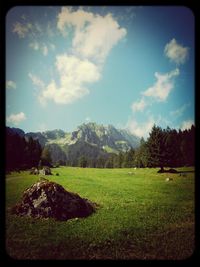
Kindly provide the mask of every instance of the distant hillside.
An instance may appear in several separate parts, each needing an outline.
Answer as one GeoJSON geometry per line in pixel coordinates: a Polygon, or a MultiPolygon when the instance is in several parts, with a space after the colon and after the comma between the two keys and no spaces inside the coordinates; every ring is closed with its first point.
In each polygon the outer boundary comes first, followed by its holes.
{"type": "Polygon", "coordinates": [[[114,126],[110,125],[106,126],[93,123],[81,124],[83,125],[78,126],[76,130],[70,133],[65,132],[61,130],[56,130],[41,132],[30,132],[25,134],[23,131],[17,128],[12,128],[13,131],[17,132],[22,135],[23,134],[27,139],[31,136],[34,140],[38,140],[42,147],[47,146],[50,150],[53,162],[61,161],[65,162],[69,160],[75,162],[81,156],[85,156],[91,160],[98,157],[105,157],[111,153],[117,154],[120,152],[125,152],[131,148],[135,148],[139,146],[140,140],[139,138],[133,135],[127,130],[117,130],[114,126]]]}

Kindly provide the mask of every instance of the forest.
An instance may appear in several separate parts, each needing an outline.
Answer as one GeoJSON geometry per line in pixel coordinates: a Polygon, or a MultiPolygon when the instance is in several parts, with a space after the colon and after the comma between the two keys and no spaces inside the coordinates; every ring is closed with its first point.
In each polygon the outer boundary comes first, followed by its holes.
{"type": "Polygon", "coordinates": [[[141,137],[140,146],[136,149],[132,148],[125,152],[119,152],[118,154],[110,153],[106,153],[99,155],[95,155],[91,158],[91,151],[88,150],[88,157],[81,155],[74,161],[70,161],[70,159],[65,160],[65,156],[55,164],[52,161],[50,149],[46,145],[43,149],[39,142],[31,137],[27,137],[22,136],[18,133],[6,129],[6,171],[21,170],[29,169],[32,167],[44,166],[58,167],[58,165],[97,168],[129,168],[136,167],[141,168],[150,167],[158,167],[162,168],[167,167],[195,166],[195,126],[192,125],[191,129],[187,130],[177,130],[168,128],[162,129],[161,127],[154,125],[146,141],[141,137]]]}

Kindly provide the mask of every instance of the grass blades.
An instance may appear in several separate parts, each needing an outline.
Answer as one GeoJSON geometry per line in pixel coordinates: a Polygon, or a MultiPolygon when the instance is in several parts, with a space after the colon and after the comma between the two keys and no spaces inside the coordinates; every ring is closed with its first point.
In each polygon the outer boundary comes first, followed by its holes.
{"type": "Polygon", "coordinates": [[[13,173],[6,176],[6,246],[7,252],[12,258],[21,259],[184,259],[190,257],[194,250],[194,168],[180,168],[179,171],[186,171],[186,178],[176,174],[158,174],[156,169],[98,169],[63,167],[52,169],[53,175],[46,177],[51,181],[59,183],[67,190],[77,193],[82,197],[87,198],[99,204],[98,210],[92,215],[83,219],[74,219],[63,222],[59,222],[52,219],[35,219],[27,217],[19,217],[10,214],[10,208],[19,201],[24,190],[38,180],[39,176],[31,175],[27,172],[13,173]],[[174,179],[166,183],[165,178],[170,176],[174,179]],[[55,176],[58,171],[59,176],[55,176]]]}

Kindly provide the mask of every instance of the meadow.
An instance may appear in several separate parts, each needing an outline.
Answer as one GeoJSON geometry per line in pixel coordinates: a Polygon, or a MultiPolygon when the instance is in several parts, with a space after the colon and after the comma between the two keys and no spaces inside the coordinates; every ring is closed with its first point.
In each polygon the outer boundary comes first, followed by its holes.
{"type": "Polygon", "coordinates": [[[194,250],[194,223],[195,219],[194,204],[194,168],[177,168],[178,171],[186,172],[184,177],[179,174],[157,173],[157,168],[131,169],[102,169],[62,167],[52,169],[53,175],[45,178],[60,184],[67,190],[77,193],[82,197],[87,198],[99,205],[97,211],[87,218],[77,218],[62,222],[51,219],[36,219],[28,217],[19,217],[10,213],[10,208],[20,200],[23,191],[39,179],[38,175],[30,175],[28,171],[23,171],[19,173],[14,172],[6,176],[6,250],[9,256],[15,259],[116,259],[185,259],[191,256],[194,250]],[[166,182],[166,177],[173,177],[172,181],[166,182]]]}

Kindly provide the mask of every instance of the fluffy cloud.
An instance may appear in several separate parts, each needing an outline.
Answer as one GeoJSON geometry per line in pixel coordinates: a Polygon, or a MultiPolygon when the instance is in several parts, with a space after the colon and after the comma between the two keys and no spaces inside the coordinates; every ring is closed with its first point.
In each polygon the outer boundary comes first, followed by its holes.
{"type": "Polygon", "coordinates": [[[168,73],[162,74],[161,74],[157,72],[155,74],[156,79],[157,79],[153,86],[148,88],[147,90],[142,93],[145,96],[154,98],[157,101],[165,101],[167,98],[169,94],[174,87],[174,77],[178,76],[180,72],[178,68],[168,73]]]}
{"type": "Polygon", "coordinates": [[[192,125],[194,125],[195,124],[193,120],[185,120],[187,121],[183,121],[180,127],[180,128],[182,131],[188,129],[190,129],[192,125]]]}
{"type": "Polygon", "coordinates": [[[6,89],[16,89],[17,85],[16,87],[16,83],[10,80],[8,81],[6,81],[6,89]]]}
{"type": "Polygon", "coordinates": [[[177,64],[184,64],[186,60],[188,57],[189,51],[188,47],[183,47],[182,45],[178,44],[176,40],[174,39],[173,39],[168,43],[166,45],[164,51],[165,54],[171,61],[176,63],[177,64]]]}
{"type": "Polygon", "coordinates": [[[29,22],[26,18],[22,23],[20,22],[15,22],[13,25],[13,27],[12,32],[17,34],[19,38],[25,38],[25,37],[31,40],[35,40],[41,37],[43,38],[45,31],[42,27],[38,22],[29,22]]]}
{"type": "Polygon", "coordinates": [[[74,54],[78,55],[81,57],[86,58],[92,60],[96,60],[102,63],[106,58],[113,46],[117,44],[126,34],[126,29],[120,27],[116,20],[115,20],[110,13],[105,16],[95,15],[92,13],[81,10],[74,11],[67,7],[63,7],[61,11],[58,16],[57,26],[63,35],[67,35],[67,28],[73,26],[75,29],[74,37],[72,43],[74,54]]]}
{"type": "Polygon", "coordinates": [[[13,30],[11,30],[15,33],[17,33],[17,35],[21,38],[25,38],[25,37],[31,30],[33,26],[31,23],[23,23],[23,24],[19,22],[16,22],[13,26],[13,30]]]}
{"type": "Polygon", "coordinates": [[[35,86],[39,87],[39,88],[43,89],[45,86],[44,82],[38,77],[35,75],[31,73],[28,74],[28,75],[31,80],[35,86]]]}
{"type": "Polygon", "coordinates": [[[114,19],[111,14],[104,16],[96,15],[92,13],[79,9],[75,11],[68,7],[63,7],[58,15],[57,27],[64,37],[67,35],[67,31],[70,27],[73,29],[74,33],[72,40],[72,47],[71,54],[62,54],[57,56],[55,64],[59,77],[58,81],[52,80],[42,91],[39,97],[41,104],[45,104],[49,100],[51,100],[58,104],[69,104],[84,96],[89,93],[88,85],[99,80],[101,76],[102,65],[113,46],[126,35],[126,30],[119,27],[118,23],[114,19]]]}
{"type": "Polygon", "coordinates": [[[59,74],[60,79],[58,85],[53,79],[42,92],[39,97],[40,103],[45,104],[47,100],[52,100],[58,104],[67,104],[71,103],[89,93],[89,90],[85,86],[85,84],[91,83],[95,82],[99,80],[101,76],[98,67],[93,63],[88,60],[82,60],[75,56],[71,55],[63,54],[65,55],[60,55],[56,57],[56,68],[59,74]]]}
{"type": "Polygon", "coordinates": [[[18,125],[18,124],[26,119],[26,115],[22,112],[21,112],[17,114],[12,114],[6,118],[7,122],[10,123],[15,124],[13,125],[18,125]]]}
{"type": "Polygon", "coordinates": [[[134,118],[129,119],[127,124],[126,126],[130,131],[133,134],[141,138],[142,137],[147,138],[149,133],[150,132],[152,128],[155,123],[155,121],[153,117],[151,116],[149,116],[146,122],[140,123],[134,118]]]}
{"type": "Polygon", "coordinates": [[[131,107],[134,112],[139,111],[143,111],[144,109],[147,105],[146,101],[145,101],[143,97],[141,100],[134,102],[133,103],[131,107]]]}
{"type": "Polygon", "coordinates": [[[74,26],[78,29],[82,28],[85,24],[87,22],[91,22],[94,16],[93,13],[91,13],[84,11],[81,9],[80,9],[76,11],[72,11],[72,8],[70,7],[62,7],[61,11],[58,15],[57,27],[63,35],[64,36],[68,35],[67,34],[67,31],[66,26],[74,26]]]}
{"type": "MultiPolygon", "coordinates": [[[[104,16],[85,11],[79,8],[75,11],[69,7],[62,7],[57,19],[57,28],[65,38],[69,29],[72,34],[72,46],[68,53],[65,53],[57,56],[55,60],[55,67],[58,75],[57,79],[53,79],[45,86],[42,80],[32,74],[28,74],[34,85],[35,85],[42,89],[38,97],[41,104],[45,105],[50,100],[58,104],[69,104],[81,98],[89,93],[89,85],[99,80],[101,76],[102,68],[106,58],[113,46],[117,44],[126,34],[126,29],[120,27],[116,20],[112,17],[111,13],[104,16]]],[[[28,45],[33,49],[42,51],[45,56],[51,50],[55,50],[55,45],[51,43],[48,44],[40,43],[36,39],[28,45]]],[[[47,34],[51,37],[51,27],[48,23],[47,30],[47,34]]],[[[36,32],[40,32],[38,28],[36,32]]],[[[34,29],[36,28],[34,23],[34,29]]]]}

